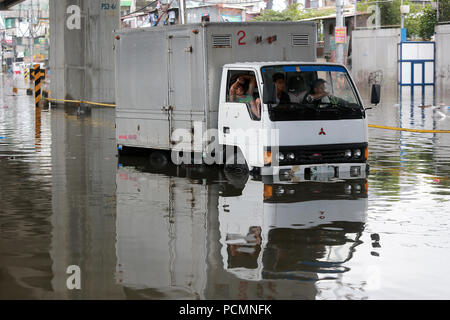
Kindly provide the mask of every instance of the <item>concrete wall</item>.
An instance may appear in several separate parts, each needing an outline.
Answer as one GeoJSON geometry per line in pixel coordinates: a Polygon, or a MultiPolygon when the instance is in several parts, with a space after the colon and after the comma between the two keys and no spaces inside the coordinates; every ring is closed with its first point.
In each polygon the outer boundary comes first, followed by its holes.
{"type": "Polygon", "coordinates": [[[436,103],[444,103],[444,101],[447,97],[447,105],[448,103],[448,99],[450,96],[450,53],[450,24],[446,25],[440,25],[436,26],[435,30],[436,34],[435,38],[436,44],[436,103]]]}
{"type": "Polygon", "coordinates": [[[352,75],[364,99],[368,99],[370,94],[369,81],[369,77],[371,73],[381,70],[383,75],[382,92],[383,100],[396,101],[398,96],[398,44],[400,40],[400,29],[383,29],[357,30],[353,31],[353,58],[352,75]]]}
{"type": "Polygon", "coordinates": [[[64,99],[81,99],[99,102],[114,102],[115,98],[114,90],[115,86],[114,81],[115,74],[112,30],[120,28],[120,7],[118,6],[112,9],[113,0],[50,0],[50,54],[51,84],[50,89],[52,98],[64,99]],[[67,14],[67,8],[72,5],[78,5],[81,10],[81,28],[70,30],[67,26],[67,20],[71,14],[67,14]]]}

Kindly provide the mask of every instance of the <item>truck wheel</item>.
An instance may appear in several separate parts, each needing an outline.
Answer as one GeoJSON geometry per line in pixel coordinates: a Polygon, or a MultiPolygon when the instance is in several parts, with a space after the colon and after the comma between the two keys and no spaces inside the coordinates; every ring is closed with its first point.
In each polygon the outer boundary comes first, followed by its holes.
{"type": "Polygon", "coordinates": [[[241,152],[239,150],[235,152],[234,153],[234,154],[227,156],[224,166],[224,169],[225,173],[239,174],[248,175],[250,171],[247,163],[241,152]]]}
{"type": "Polygon", "coordinates": [[[242,192],[246,185],[249,179],[249,174],[238,174],[224,171],[224,175],[225,179],[228,182],[221,186],[221,191],[223,192],[223,196],[227,197],[234,196],[238,196],[242,195],[242,192]]]}

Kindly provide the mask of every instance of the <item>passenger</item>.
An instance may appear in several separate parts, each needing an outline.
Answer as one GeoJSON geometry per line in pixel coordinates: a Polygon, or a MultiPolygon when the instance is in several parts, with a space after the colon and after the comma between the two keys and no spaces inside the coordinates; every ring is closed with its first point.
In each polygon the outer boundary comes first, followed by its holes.
{"type": "Polygon", "coordinates": [[[289,104],[291,101],[289,96],[285,91],[286,87],[285,82],[285,76],[281,73],[277,73],[272,77],[274,84],[275,82],[276,90],[276,103],[277,105],[284,104],[289,104]]]}
{"type": "Polygon", "coordinates": [[[305,82],[302,76],[295,76],[291,78],[290,77],[288,84],[288,92],[290,99],[291,103],[297,103],[299,104],[303,102],[304,98],[307,93],[307,90],[305,82]]]}
{"type": "Polygon", "coordinates": [[[230,87],[230,101],[233,102],[243,103],[250,104],[252,112],[257,119],[260,119],[261,115],[261,102],[260,98],[254,99],[253,94],[255,88],[257,84],[254,76],[249,75],[245,75],[239,77],[234,84],[230,87]],[[246,94],[244,87],[246,80],[250,82],[248,90],[246,94]]]}
{"type": "Polygon", "coordinates": [[[330,95],[326,90],[325,84],[328,83],[324,80],[322,79],[318,79],[313,82],[312,87],[312,88],[309,94],[305,96],[304,101],[304,103],[310,103],[319,102],[325,97],[331,96],[330,95]]]}

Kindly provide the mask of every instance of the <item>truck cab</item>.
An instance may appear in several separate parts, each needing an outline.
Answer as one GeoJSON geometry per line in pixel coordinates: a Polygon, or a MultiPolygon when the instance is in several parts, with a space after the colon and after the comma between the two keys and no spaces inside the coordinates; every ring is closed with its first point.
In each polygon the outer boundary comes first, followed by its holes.
{"type": "Polygon", "coordinates": [[[226,160],[225,166],[229,168],[240,166],[250,170],[255,170],[262,175],[296,178],[300,180],[311,180],[314,175],[327,175],[331,178],[365,178],[369,170],[368,161],[368,126],[365,108],[359,93],[345,65],[312,62],[252,62],[227,64],[223,67],[219,107],[218,131],[220,145],[228,147],[234,147],[238,155],[226,160]]]}

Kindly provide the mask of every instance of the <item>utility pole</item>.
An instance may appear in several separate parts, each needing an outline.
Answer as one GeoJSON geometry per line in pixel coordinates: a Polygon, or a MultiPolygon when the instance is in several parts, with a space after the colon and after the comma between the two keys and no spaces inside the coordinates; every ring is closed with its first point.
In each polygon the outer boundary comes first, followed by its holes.
{"type": "Polygon", "coordinates": [[[401,16],[401,29],[405,28],[404,27],[404,21],[403,6],[403,0],[401,0],[401,11],[402,9],[401,16]]]}
{"type": "Polygon", "coordinates": [[[1,69],[1,73],[5,72],[4,71],[4,57],[5,45],[4,45],[6,41],[6,31],[3,31],[2,34],[2,39],[1,48],[2,52],[1,69]]]}
{"type": "Polygon", "coordinates": [[[186,1],[184,0],[179,0],[180,16],[181,25],[182,24],[186,24],[186,1]]]}
{"type": "MultiPolygon", "coordinates": [[[[343,26],[342,0],[336,0],[336,28],[342,28],[343,26]]],[[[344,63],[344,44],[342,43],[338,43],[336,40],[336,62],[342,64],[344,63]]],[[[336,36],[336,31],[335,34],[335,38],[337,41],[336,36]]]]}
{"type": "Polygon", "coordinates": [[[33,58],[34,52],[33,54],[34,44],[33,25],[33,0],[31,0],[31,5],[28,11],[29,31],[29,42],[30,58],[31,68],[33,68],[33,58]]]}

